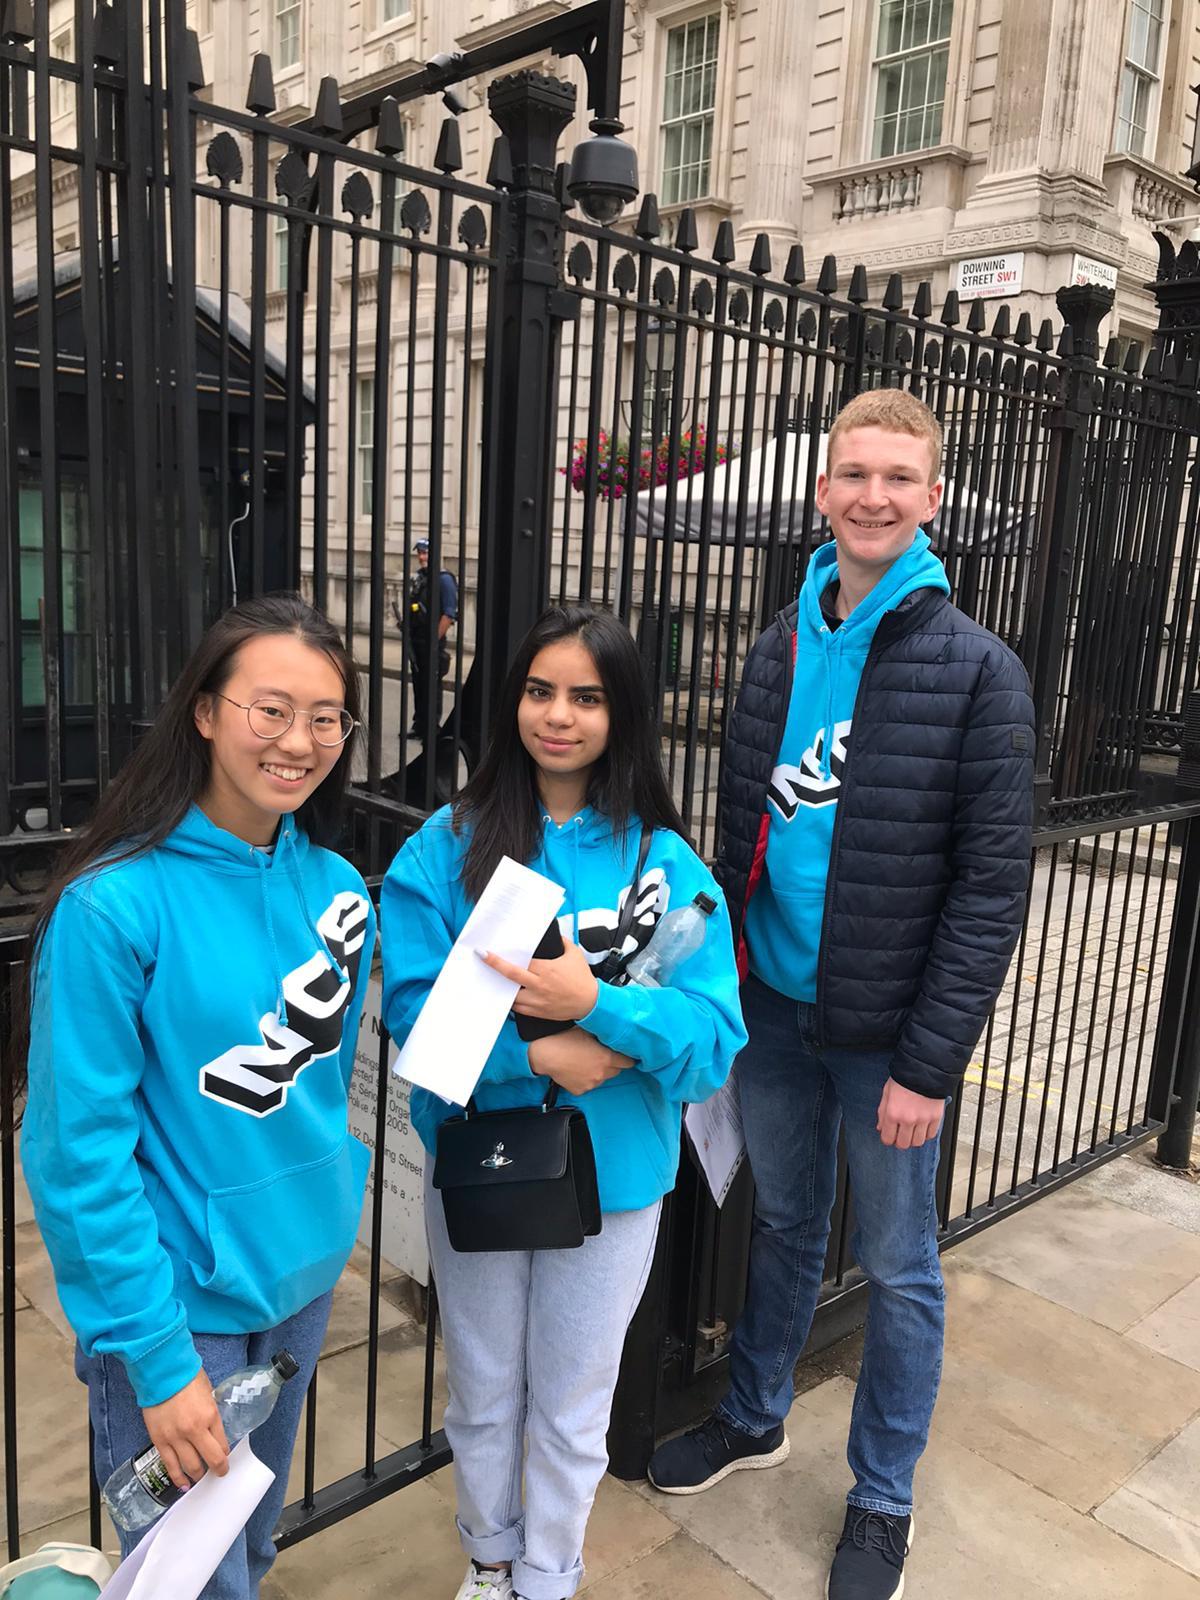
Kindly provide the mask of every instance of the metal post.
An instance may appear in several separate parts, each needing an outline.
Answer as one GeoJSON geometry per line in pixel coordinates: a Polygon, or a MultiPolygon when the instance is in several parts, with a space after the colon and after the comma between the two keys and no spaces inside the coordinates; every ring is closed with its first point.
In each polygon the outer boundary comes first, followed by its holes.
{"type": "Polygon", "coordinates": [[[1096,362],[1100,319],[1112,308],[1114,292],[1094,285],[1061,288],[1056,298],[1066,324],[1063,350],[1069,365],[1063,402],[1046,420],[1051,433],[1046,481],[1047,489],[1038,536],[1036,567],[1025,634],[1025,660],[1032,680],[1038,745],[1035,772],[1035,798],[1038,820],[1043,820],[1053,797],[1059,686],[1066,644],[1066,628],[1071,582],[1080,520],[1088,421],[1091,408],[1090,377],[1096,362]]]}
{"type": "Polygon", "coordinates": [[[1192,818],[1181,824],[1183,843],[1165,977],[1158,1017],[1147,1109],[1148,1117],[1167,1122],[1158,1142],[1157,1155],[1162,1165],[1186,1171],[1189,1167],[1200,1099],[1200,872],[1200,818],[1192,818]]]}
{"type": "Polygon", "coordinates": [[[490,613],[490,628],[480,630],[489,641],[492,686],[499,685],[516,647],[547,601],[550,558],[555,399],[557,379],[557,338],[553,305],[559,286],[563,242],[562,207],[554,191],[558,139],[575,114],[575,86],[540,71],[525,69],[496,79],[489,87],[489,109],[510,146],[514,179],[511,191],[511,247],[501,273],[501,360],[504,379],[502,396],[498,394],[495,540],[480,552],[479,605],[490,613]]]}

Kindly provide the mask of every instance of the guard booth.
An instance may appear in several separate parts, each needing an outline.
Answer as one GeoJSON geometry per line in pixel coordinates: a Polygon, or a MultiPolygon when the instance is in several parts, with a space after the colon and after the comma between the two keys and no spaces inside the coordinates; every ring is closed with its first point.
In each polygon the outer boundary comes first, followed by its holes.
{"type": "MultiPolygon", "coordinates": [[[[115,651],[128,644],[130,657],[112,678],[118,694],[123,680],[129,695],[114,719],[114,738],[131,742],[142,715],[132,689],[138,647],[165,660],[170,608],[145,602],[166,593],[177,580],[169,539],[155,536],[154,525],[167,526],[162,510],[165,463],[159,460],[158,489],[149,505],[136,514],[126,502],[123,473],[106,471],[101,482],[113,500],[102,522],[116,533],[107,550],[93,548],[89,493],[86,369],[79,252],[57,255],[54,278],[54,392],[61,566],[60,633],[57,649],[46,628],[44,501],[46,477],[42,455],[39,389],[43,382],[37,273],[17,278],[13,287],[17,555],[10,606],[13,671],[14,750],[11,795],[16,825],[43,826],[47,779],[46,675],[49,658],[58,677],[61,708],[62,820],[67,828],[84,820],[93,807],[97,782],[96,705],[96,629],[105,629],[115,651]]],[[[261,574],[253,571],[249,541],[242,536],[250,477],[252,343],[249,310],[236,295],[228,295],[223,340],[220,296],[199,286],[195,291],[202,615],[213,617],[236,596],[285,587],[289,581],[284,543],[285,360],[267,339],[263,341],[266,499],[261,574]]],[[[120,255],[114,242],[110,308],[119,296],[120,255]]],[[[119,410],[124,400],[119,366],[107,398],[119,410]]],[[[313,391],[306,385],[303,400],[306,426],[314,416],[313,391]]],[[[112,436],[123,438],[124,423],[113,417],[112,436]]]]}

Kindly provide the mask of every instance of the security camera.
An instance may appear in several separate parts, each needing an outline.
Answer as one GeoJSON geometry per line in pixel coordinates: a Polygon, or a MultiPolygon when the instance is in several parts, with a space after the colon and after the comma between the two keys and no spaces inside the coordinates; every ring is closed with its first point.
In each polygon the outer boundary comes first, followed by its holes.
{"type": "Polygon", "coordinates": [[[452,87],[447,87],[442,95],[442,101],[447,110],[456,117],[460,115],[468,109],[468,101],[452,87]]]}
{"type": "Polygon", "coordinates": [[[446,75],[460,68],[464,59],[462,52],[439,52],[427,60],[425,64],[427,71],[436,75],[446,75]]]}

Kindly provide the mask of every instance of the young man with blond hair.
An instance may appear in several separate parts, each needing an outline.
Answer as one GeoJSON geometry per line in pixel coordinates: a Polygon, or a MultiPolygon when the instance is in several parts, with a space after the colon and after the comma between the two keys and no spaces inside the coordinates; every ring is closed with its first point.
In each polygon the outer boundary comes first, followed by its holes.
{"type": "Polygon", "coordinates": [[[1033,710],[1022,665],[1000,641],[950,604],[947,576],[922,529],[941,505],[942,429],[926,406],[902,390],[860,394],[835,418],[816,501],[834,536],[813,554],[798,600],[779,615],[750,651],[726,741],[721,780],[722,850],[717,871],[737,933],[749,1043],[734,1066],[756,1194],[747,1303],[730,1345],[730,1391],[712,1418],[656,1451],[649,1477],[664,1492],[696,1494],[737,1469],[776,1466],[790,1453],[783,1425],[793,1397],[793,1369],[807,1338],[821,1287],[835,1187],[839,1128],[844,1131],[856,1220],[853,1253],[870,1286],[864,1352],[850,1423],[848,1456],[854,1482],[829,1579],[829,1600],[898,1600],[913,1536],[912,1481],[927,1438],[941,1369],[944,1294],[936,1240],[935,1188],[942,1117],[1004,981],[1022,920],[1032,841],[1033,710]]]}

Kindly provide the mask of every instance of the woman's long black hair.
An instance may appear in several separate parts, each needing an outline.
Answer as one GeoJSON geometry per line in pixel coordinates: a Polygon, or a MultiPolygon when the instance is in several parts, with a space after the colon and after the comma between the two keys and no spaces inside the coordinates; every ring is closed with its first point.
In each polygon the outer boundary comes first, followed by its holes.
{"type": "Polygon", "coordinates": [[[542,615],[519,646],[499,696],[490,744],[478,770],[454,802],[454,829],[472,829],[462,877],[469,897],[477,900],[503,855],[528,864],[541,845],[543,810],[538,791],[536,766],[519,737],[517,716],[532,664],[539,651],[564,640],[575,639],[591,654],[608,703],[609,731],[606,751],[590,771],[587,802],[610,820],[616,832],[624,831],[635,817],[650,828],[665,828],[687,838],[686,829],[666,783],[651,696],[647,690],[642,661],[627,627],[610,613],[589,605],[553,606],[542,615]]]}
{"type": "MultiPolygon", "coordinates": [[[[346,708],[358,723],[361,709],[358,676],[338,630],[298,594],[282,593],[247,601],[230,608],[208,629],[172,687],[158,716],[104,793],[89,824],[64,851],[32,925],[29,956],[13,1003],[12,1060],[19,1065],[17,1094],[23,1085],[28,1038],[31,977],[46,930],[65,889],[97,863],[114,864],[141,856],[161,844],[178,825],[208,785],[212,747],[195,726],[195,706],[200,695],[220,692],[231,678],[239,650],[251,640],[270,635],[289,635],[324,653],[340,672],[346,708]]],[[[295,813],[298,824],[317,843],[336,842],[355,739],[353,734],[335,767],[295,813]]]]}

